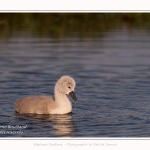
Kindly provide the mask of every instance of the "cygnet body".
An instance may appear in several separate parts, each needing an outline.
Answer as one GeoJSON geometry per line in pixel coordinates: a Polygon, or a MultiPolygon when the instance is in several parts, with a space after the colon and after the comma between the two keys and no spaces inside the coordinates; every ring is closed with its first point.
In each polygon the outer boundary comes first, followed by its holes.
{"type": "Polygon", "coordinates": [[[31,96],[19,99],[16,101],[14,107],[15,107],[15,111],[20,114],[29,114],[27,113],[36,114],[66,114],[72,112],[72,106],[70,101],[67,96],[68,95],[76,102],[77,100],[74,89],[75,89],[76,84],[73,78],[69,76],[63,76],[56,82],[54,90],[54,98],[53,98],[50,96],[43,96],[45,95],[37,96],[31,96]]]}

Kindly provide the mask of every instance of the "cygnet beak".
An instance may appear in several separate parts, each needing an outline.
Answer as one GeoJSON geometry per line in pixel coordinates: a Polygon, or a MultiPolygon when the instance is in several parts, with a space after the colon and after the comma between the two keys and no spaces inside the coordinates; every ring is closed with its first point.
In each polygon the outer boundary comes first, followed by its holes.
{"type": "Polygon", "coordinates": [[[76,103],[78,101],[74,91],[71,91],[69,94],[69,95],[76,103]]]}

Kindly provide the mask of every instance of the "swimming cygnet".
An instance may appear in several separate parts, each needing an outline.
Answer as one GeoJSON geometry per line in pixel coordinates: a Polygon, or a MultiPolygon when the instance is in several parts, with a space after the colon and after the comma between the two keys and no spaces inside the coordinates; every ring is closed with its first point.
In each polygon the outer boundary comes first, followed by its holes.
{"type": "Polygon", "coordinates": [[[76,102],[77,100],[74,89],[75,89],[76,84],[73,78],[69,76],[63,76],[56,82],[54,90],[54,99],[50,96],[42,96],[44,95],[38,96],[31,96],[19,99],[16,101],[14,107],[15,107],[15,111],[20,114],[26,114],[30,113],[35,114],[66,114],[71,112],[72,110],[72,106],[70,101],[67,96],[68,95],[76,102]]]}

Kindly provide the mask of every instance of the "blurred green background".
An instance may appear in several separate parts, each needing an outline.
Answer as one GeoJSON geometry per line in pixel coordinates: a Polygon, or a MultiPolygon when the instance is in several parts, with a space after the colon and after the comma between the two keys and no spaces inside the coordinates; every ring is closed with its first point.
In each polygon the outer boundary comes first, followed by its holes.
{"type": "Polygon", "coordinates": [[[128,29],[132,28],[139,29],[149,29],[150,27],[150,13],[0,13],[0,37],[12,35],[14,32],[19,31],[24,31],[28,32],[32,34],[46,34],[50,36],[66,36],[69,34],[76,34],[79,36],[84,36],[88,35],[85,33],[106,31],[120,28],[124,26],[128,28],[128,29]]]}

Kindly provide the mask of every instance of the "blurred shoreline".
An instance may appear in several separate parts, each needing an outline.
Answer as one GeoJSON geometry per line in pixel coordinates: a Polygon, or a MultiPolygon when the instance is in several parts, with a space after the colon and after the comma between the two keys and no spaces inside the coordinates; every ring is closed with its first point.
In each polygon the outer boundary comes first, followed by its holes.
{"type": "Polygon", "coordinates": [[[0,13],[0,37],[9,37],[9,35],[11,35],[15,32],[24,31],[34,35],[35,34],[45,34],[49,36],[66,36],[71,33],[72,35],[76,34],[76,36],[86,36],[86,33],[95,32],[101,32],[108,31],[114,29],[120,28],[124,26],[128,29],[132,28],[139,29],[147,29],[147,31],[150,27],[149,25],[150,21],[150,13],[0,13]]]}

